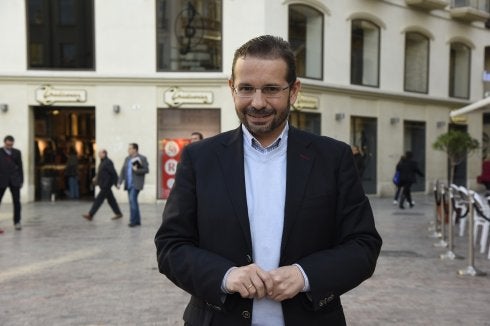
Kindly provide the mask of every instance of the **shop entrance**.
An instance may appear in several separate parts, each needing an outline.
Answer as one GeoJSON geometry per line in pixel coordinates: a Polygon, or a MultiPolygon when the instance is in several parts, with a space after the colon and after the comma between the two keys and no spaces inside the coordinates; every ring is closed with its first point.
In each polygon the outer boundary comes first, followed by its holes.
{"type": "Polygon", "coordinates": [[[70,149],[75,151],[78,165],[74,168],[79,191],[79,197],[74,199],[93,198],[94,190],[91,181],[95,174],[95,108],[79,107],[59,107],[37,106],[33,108],[34,122],[34,147],[35,169],[35,200],[48,200],[71,199],[69,194],[67,165],[70,149]]]}
{"type": "Polygon", "coordinates": [[[351,118],[351,144],[359,147],[363,156],[363,169],[360,174],[364,191],[369,194],[375,194],[377,191],[377,118],[361,117],[355,117],[355,116],[351,118]]]}

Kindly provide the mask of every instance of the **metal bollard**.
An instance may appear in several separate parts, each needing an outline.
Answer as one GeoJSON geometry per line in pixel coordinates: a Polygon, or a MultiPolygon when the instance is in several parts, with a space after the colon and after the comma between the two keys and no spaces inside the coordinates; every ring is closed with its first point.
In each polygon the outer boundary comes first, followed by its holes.
{"type": "Polygon", "coordinates": [[[454,248],[453,238],[454,234],[453,227],[453,221],[452,217],[453,213],[453,207],[454,197],[453,190],[450,186],[447,193],[449,198],[448,209],[448,241],[447,245],[448,249],[446,253],[439,255],[442,260],[448,259],[452,260],[457,259],[462,259],[463,257],[456,255],[453,250],[454,248]]]}
{"type": "Polygon", "coordinates": [[[442,207],[440,210],[442,212],[440,220],[441,238],[438,242],[434,244],[434,247],[445,248],[449,245],[447,244],[446,240],[445,221],[445,214],[446,194],[445,187],[442,183],[441,187],[441,200],[440,200],[442,207]]]}
{"type": "Polygon", "coordinates": [[[435,185],[433,189],[435,199],[434,214],[434,220],[432,223],[433,225],[428,230],[433,232],[428,236],[431,238],[439,238],[443,235],[440,232],[440,228],[438,215],[439,213],[438,208],[440,204],[440,200],[438,200],[439,182],[437,179],[435,185]]]}
{"type": "Polygon", "coordinates": [[[469,230],[468,235],[469,233],[468,242],[468,266],[464,269],[459,270],[458,273],[461,276],[484,276],[487,274],[478,270],[474,265],[474,232],[473,228],[474,222],[474,210],[473,206],[475,201],[473,196],[475,191],[469,190],[469,212],[467,217],[469,225],[468,226],[469,230]]]}

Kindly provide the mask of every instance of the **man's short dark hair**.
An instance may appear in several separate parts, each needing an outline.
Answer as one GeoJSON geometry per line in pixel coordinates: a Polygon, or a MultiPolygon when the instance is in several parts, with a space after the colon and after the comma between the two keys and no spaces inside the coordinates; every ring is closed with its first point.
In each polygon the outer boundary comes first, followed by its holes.
{"type": "Polygon", "coordinates": [[[199,132],[195,131],[197,132],[193,132],[192,131],[191,136],[193,135],[197,135],[200,140],[204,139],[203,138],[203,134],[199,132]]]}
{"type": "Polygon", "coordinates": [[[251,39],[235,51],[232,67],[231,81],[235,79],[234,69],[238,58],[244,58],[248,56],[256,57],[266,59],[283,59],[286,63],[288,69],[286,79],[288,84],[292,84],[297,79],[296,72],[296,61],[295,56],[288,42],[281,38],[276,36],[264,35],[251,39]]]}
{"type": "Polygon", "coordinates": [[[130,143],[129,145],[134,149],[137,151],[139,150],[138,144],[136,143],[130,143]]]}
{"type": "Polygon", "coordinates": [[[5,135],[4,142],[11,141],[9,142],[13,142],[15,141],[13,136],[9,135],[7,135],[6,137],[5,135]]]}

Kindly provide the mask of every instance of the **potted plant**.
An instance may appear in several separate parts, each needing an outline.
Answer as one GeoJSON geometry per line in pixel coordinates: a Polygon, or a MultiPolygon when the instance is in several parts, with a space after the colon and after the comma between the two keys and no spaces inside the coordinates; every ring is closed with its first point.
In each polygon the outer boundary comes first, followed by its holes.
{"type": "Polygon", "coordinates": [[[443,151],[447,153],[448,158],[450,165],[448,185],[451,185],[453,182],[455,167],[463,161],[468,154],[474,151],[479,148],[479,141],[471,137],[468,133],[456,130],[449,130],[448,132],[440,135],[433,144],[433,149],[443,151]]]}

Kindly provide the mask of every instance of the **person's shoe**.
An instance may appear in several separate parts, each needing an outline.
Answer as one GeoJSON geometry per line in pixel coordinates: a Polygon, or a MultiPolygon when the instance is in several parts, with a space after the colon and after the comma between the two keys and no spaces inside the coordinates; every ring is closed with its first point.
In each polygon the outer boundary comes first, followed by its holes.
{"type": "Polygon", "coordinates": [[[124,216],[121,214],[117,214],[110,219],[115,220],[122,218],[124,216]]]}
{"type": "Polygon", "coordinates": [[[89,221],[92,221],[93,217],[91,214],[82,214],[83,218],[84,218],[89,221]]]}
{"type": "Polygon", "coordinates": [[[139,223],[129,223],[128,226],[131,227],[136,227],[142,225],[139,223]]]}
{"type": "Polygon", "coordinates": [[[411,202],[409,205],[410,208],[413,208],[414,206],[413,202],[412,204],[411,202]]]}
{"type": "Polygon", "coordinates": [[[20,223],[15,223],[15,230],[19,231],[22,230],[22,227],[20,223]]]}
{"type": "Polygon", "coordinates": [[[394,200],[393,203],[393,205],[398,205],[398,201],[396,200],[394,200]]]}
{"type": "Polygon", "coordinates": [[[400,210],[401,209],[405,209],[404,205],[399,205],[400,210]]]}

